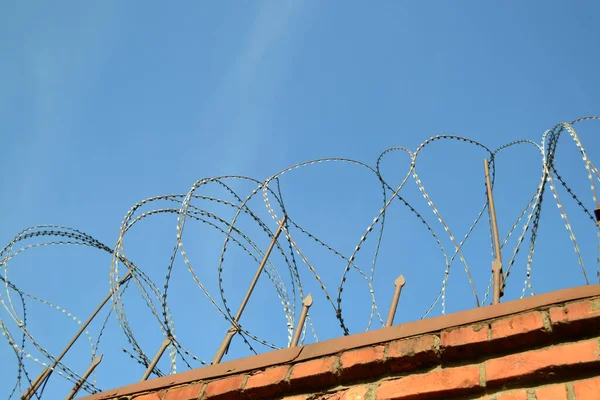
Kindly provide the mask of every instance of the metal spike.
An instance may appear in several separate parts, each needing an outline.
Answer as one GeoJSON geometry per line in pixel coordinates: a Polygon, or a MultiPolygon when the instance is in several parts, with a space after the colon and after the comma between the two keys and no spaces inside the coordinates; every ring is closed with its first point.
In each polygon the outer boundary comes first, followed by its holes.
{"type": "Polygon", "coordinates": [[[392,326],[396,312],[397,307],[403,286],[405,285],[406,281],[402,274],[394,282],[395,288],[386,323],[386,327],[392,326]]]}
{"type": "Polygon", "coordinates": [[[103,356],[101,355],[96,358],[93,361],[84,374],[69,393],[66,397],[65,400],[71,400],[77,393],[83,384],[102,360],[103,356]]]}
{"type": "Polygon", "coordinates": [[[103,307],[109,300],[120,286],[127,282],[132,276],[131,272],[128,272],[122,280],[110,292],[103,300],[99,306],[94,311],[85,323],[83,323],[78,331],[72,339],[50,366],[39,375],[22,397],[21,400],[30,400],[44,382],[51,374],[54,369],[59,363],[82,333],[86,330],[88,326],[103,307]]]}
{"type": "Polygon", "coordinates": [[[231,326],[226,334],[224,339],[220,346],[211,363],[212,364],[219,363],[224,355],[227,351],[233,337],[240,329],[238,323],[250,297],[254,289],[268,259],[282,230],[287,219],[285,214],[282,219],[262,260],[238,311],[231,326]]]}
{"type": "Polygon", "coordinates": [[[311,294],[307,294],[309,295],[303,300],[302,305],[303,305],[300,317],[292,340],[289,347],[293,347],[297,346],[299,341],[300,335],[303,329],[308,312],[313,302],[311,294]]]}
{"type": "Polygon", "coordinates": [[[146,381],[154,369],[164,352],[172,340],[172,337],[169,337],[162,341],[161,347],[160,347],[151,363],[149,365],[141,379],[141,381],[146,381]]]}
{"type": "Polygon", "coordinates": [[[502,267],[501,248],[498,230],[495,208],[492,190],[489,167],[488,160],[484,158],[484,166],[486,182],[488,202],[495,250],[495,259],[492,265],[492,270],[494,278],[494,291],[493,304],[499,304],[501,298],[503,294],[503,287],[504,285],[502,271],[502,267]]]}

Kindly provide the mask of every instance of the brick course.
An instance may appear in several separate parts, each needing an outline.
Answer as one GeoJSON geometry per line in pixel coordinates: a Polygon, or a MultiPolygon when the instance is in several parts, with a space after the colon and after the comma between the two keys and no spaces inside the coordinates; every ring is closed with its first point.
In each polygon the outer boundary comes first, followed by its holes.
{"type": "Polygon", "coordinates": [[[577,367],[591,367],[600,369],[600,343],[596,339],[576,343],[557,346],[515,354],[499,358],[492,359],[486,363],[486,377],[488,385],[496,385],[519,380],[529,380],[533,377],[547,377],[555,374],[561,370],[571,369],[577,367]]]}
{"type": "Polygon", "coordinates": [[[476,391],[480,388],[480,371],[478,366],[464,366],[453,368],[436,370],[428,373],[411,375],[398,379],[385,381],[381,383],[377,390],[376,395],[376,400],[399,399],[418,399],[438,397],[446,398],[476,391]]]}

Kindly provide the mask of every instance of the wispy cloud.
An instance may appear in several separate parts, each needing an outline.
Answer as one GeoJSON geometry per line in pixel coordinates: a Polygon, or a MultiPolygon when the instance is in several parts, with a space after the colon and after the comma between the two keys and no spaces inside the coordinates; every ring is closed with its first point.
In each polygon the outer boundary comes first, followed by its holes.
{"type": "MultiPolygon", "coordinates": [[[[25,165],[21,170],[19,197],[26,202],[36,197],[38,189],[52,172],[55,160],[68,157],[70,149],[70,138],[74,135],[73,126],[76,118],[80,118],[87,91],[104,66],[111,47],[118,33],[116,11],[109,1],[94,5],[79,5],[71,3],[62,10],[54,4],[48,10],[43,7],[16,6],[14,18],[18,21],[29,21],[29,24],[22,24],[15,33],[24,40],[14,57],[20,60],[22,68],[14,78],[18,83],[15,88],[29,88],[28,96],[32,101],[31,105],[30,125],[26,132],[14,132],[11,153],[14,157],[36,159],[36,166],[25,165]],[[63,17],[70,14],[70,18],[63,17]]],[[[13,164],[23,162],[12,159],[13,164]]]]}
{"type": "Polygon", "coordinates": [[[201,112],[200,129],[201,134],[213,134],[216,129],[221,135],[221,146],[225,149],[219,171],[238,172],[252,165],[257,155],[267,119],[273,114],[277,97],[288,69],[289,55],[293,43],[289,40],[291,32],[297,28],[299,16],[307,10],[304,2],[277,1],[263,3],[252,22],[243,48],[221,80],[207,107],[201,112]]]}

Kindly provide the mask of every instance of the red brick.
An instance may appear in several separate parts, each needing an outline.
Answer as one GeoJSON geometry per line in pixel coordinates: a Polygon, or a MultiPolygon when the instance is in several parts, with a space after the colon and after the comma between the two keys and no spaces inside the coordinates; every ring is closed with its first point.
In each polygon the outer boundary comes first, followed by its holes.
{"type": "Polygon", "coordinates": [[[480,377],[479,366],[464,366],[452,368],[440,369],[424,374],[409,375],[399,379],[383,381],[377,389],[376,394],[376,400],[391,399],[421,399],[430,398],[433,396],[446,398],[449,396],[461,395],[480,390],[480,377]]]}
{"type": "Polygon", "coordinates": [[[363,385],[357,386],[334,393],[322,395],[322,397],[318,397],[319,400],[361,400],[365,399],[368,391],[368,387],[363,385]]]}
{"type": "Polygon", "coordinates": [[[254,374],[249,377],[244,388],[244,393],[253,398],[263,398],[275,395],[281,392],[290,367],[288,366],[279,366],[277,367],[269,368],[254,374]]]}
{"type": "Polygon", "coordinates": [[[519,343],[525,343],[532,344],[545,330],[542,314],[539,312],[531,312],[519,315],[495,321],[491,323],[491,337],[493,341],[504,339],[519,340],[519,343]],[[529,339],[529,341],[525,341],[524,339],[529,339]]]}
{"type": "Polygon", "coordinates": [[[486,362],[486,377],[488,385],[523,379],[534,376],[545,375],[560,369],[571,369],[578,366],[582,367],[587,366],[600,364],[600,350],[598,342],[591,340],[587,341],[530,351],[490,360],[486,362]]]}
{"type": "Polygon", "coordinates": [[[528,400],[528,395],[526,390],[516,390],[511,392],[503,393],[499,394],[496,398],[496,400],[528,400]]]}
{"type": "Polygon", "coordinates": [[[203,399],[204,398],[209,399],[238,399],[240,396],[240,392],[243,384],[246,379],[246,375],[236,375],[230,377],[214,381],[207,384],[203,399]]]}
{"type": "Polygon", "coordinates": [[[373,347],[368,347],[350,351],[343,353],[340,358],[341,368],[341,375],[343,379],[352,379],[365,378],[381,374],[385,372],[386,368],[383,364],[385,346],[375,346],[373,347]]]}
{"type": "Polygon", "coordinates": [[[418,337],[394,341],[389,344],[388,351],[386,357],[386,364],[390,364],[392,371],[402,371],[425,365],[430,365],[437,362],[437,352],[439,340],[437,336],[433,335],[427,335],[418,337]]]}
{"type": "Polygon", "coordinates": [[[441,345],[444,347],[449,347],[466,345],[476,343],[487,342],[488,338],[488,324],[482,323],[469,326],[456,328],[456,329],[442,331],[441,336],[441,345]]]}
{"type": "Polygon", "coordinates": [[[596,377],[590,379],[579,381],[573,383],[574,391],[577,400],[598,399],[600,395],[600,377],[596,377]]]}
{"type": "Polygon", "coordinates": [[[567,387],[563,384],[556,384],[538,389],[537,388],[535,392],[537,400],[567,400],[567,387]]]}
{"type": "Polygon", "coordinates": [[[445,330],[441,332],[441,346],[443,349],[443,356],[447,359],[463,359],[467,357],[475,357],[488,348],[488,323],[480,323],[450,330],[445,330]]]}
{"type": "Polygon", "coordinates": [[[159,392],[149,393],[134,397],[134,400],[163,400],[165,396],[166,392],[165,391],[161,391],[159,392]]]}
{"type": "Polygon", "coordinates": [[[292,371],[289,378],[289,381],[293,389],[302,388],[307,391],[310,389],[316,389],[335,384],[337,379],[336,376],[336,358],[332,356],[313,360],[300,363],[292,367],[292,371]]]}
{"type": "Polygon", "coordinates": [[[369,389],[367,386],[363,385],[359,386],[357,386],[352,388],[345,393],[344,394],[340,399],[341,400],[362,400],[366,398],[367,393],[369,389]]]}
{"type": "Polygon", "coordinates": [[[550,309],[550,319],[552,323],[557,325],[568,324],[574,322],[581,322],[587,320],[591,321],[600,321],[600,299],[590,299],[569,304],[563,307],[554,307],[550,309]]]}
{"type": "Polygon", "coordinates": [[[199,398],[204,384],[200,382],[200,384],[184,386],[178,388],[170,389],[166,392],[166,397],[162,397],[161,399],[168,400],[196,400],[199,398]]]}

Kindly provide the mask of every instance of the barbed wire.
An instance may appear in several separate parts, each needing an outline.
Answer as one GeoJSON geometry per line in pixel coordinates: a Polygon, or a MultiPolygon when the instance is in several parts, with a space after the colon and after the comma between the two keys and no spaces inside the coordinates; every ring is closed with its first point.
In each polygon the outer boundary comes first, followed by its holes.
{"type": "MultiPolygon", "coordinates": [[[[492,185],[495,179],[497,156],[507,149],[522,145],[533,146],[539,156],[540,178],[535,191],[508,231],[501,244],[503,249],[520,226],[521,230],[503,271],[505,288],[523,243],[529,240],[521,298],[529,291],[533,296],[532,267],[544,201],[551,194],[572,244],[585,282],[590,283],[581,249],[558,191],[561,186],[596,230],[596,221],[587,201],[582,200],[559,172],[555,161],[560,136],[566,132],[581,155],[592,195],[593,206],[598,209],[596,179],[600,180],[600,173],[591,161],[573,126],[583,121],[596,120],[600,117],[586,117],[567,123],[560,123],[542,134],[541,143],[530,140],[516,140],[493,150],[472,139],[453,135],[440,135],[429,138],[414,150],[398,146],[387,149],[378,156],[374,166],[347,158],[323,158],[292,165],[263,180],[244,176],[228,175],[197,180],[187,193],[156,196],[145,199],[132,206],[123,219],[115,245],[110,247],[82,231],[58,225],[40,225],[21,230],[0,252],[0,280],[5,286],[0,295],[0,304],[11,322],[10,326],[0,318],[0,332],[16,355],[16,380],[8,398],[21,394],[32,384],[31,363],[46,367],[56,364],[52,372],[76,384],[82,376],[44,348],[28,327],[28,302],[35,302],[61,313],[77,324],[82,324],[68,309],[21,289],[9,276],[9,263],[27,250],[52,246],[77,246],[98,249],[111,255],[109,279],[112,296],[110,309],[102,321],[95,336],[86,328],[92,360],[98,355],[102,337],[110,320],[116,319],[128,345],[121,350],[137,363],[148,369],[152,358],[144,351],[136,332],[131,323],[125,303],[124,293],[134,291],[152,315],[162,335],[171,339],[169,346],[169,371],[153,368],[156,377],[176,373],[178,360],[189,369],[209,364],[178,340],[170,304],[170,285],[177,260],[182,260],[196,285],[218,315],[234,326],[238,335],[251,352],[257,353],[256,345],[272,349],[289,346],[295,327],[297,304],[307,295],[306,284],[308,278],[320,289],[343,335],[352,334],[342,307],[347,279],[352,270],[365,282],[371,305],[365,330],[370,330],[377,321],[384,326],[374,286],[377,264],[382,246],[387,213],[394,203],[403,207],[423,225],[443,257],[444,270],[438,295],[424,313],[425,319],[439,303],[441,315],[446,313],[448,280],[456,259],[464,270],[476,307],[489,304],[492,285],[491,273],[484,294],[478,291],[463,249],[488,209],[487,196],[467,232],[460,241],[450,228],[418,173],[417,159],[430,144],[451,141],[463,143],[483,150],[490,164],[492,185]],[[360,168],[376,179],[380,189],[381,207],[348,255],[301,224],[287,208],[280,182],[284,175],[316,166],[333,163],[360,168]],[[233,246],[240,250],[258,265],[266,255],[259,242],[274,239],[274,229],[282,223],[283,236],[274,241],[277,263],[272,256],[266,261],[264,272],[278,298],[286,322],[287,342],[273,343],[236,320],[228,300],[229,295],[223,283],[226,256],[233,246]],[[126,256],[125,239],[134,226],[156,215],[176,215],[176,235],[162,283],[152,279],[145,270],[126,256]],[[211,291],[198,272],[197,263],[193,264],[183,241],[186,225],[196,222],[225,237],[217,265],[217,292],[211,291]],[[307,239],[345,263],[338,286],[330,290],[316,266],[299,244],[307,239]],[[396,187],[384,178],[381,168],[383,160],[395,151],[408,155],[408,169],[396,187]],[[374,230],[376,238],[368,269],[362,268],[356,259],[374,230]],[[424,201],[420,206],[403,195],[412,179],[424,201]],[[199,194],[210,185],[226,193],[222,197],[199,194]],[[239,183],[250,184],[253,188],[246,196],[235,186],[239,183]],[[418,207],[426,207],[434,215],[431,221],[418,207]],[[209,209],[214,205],[218,205],[229,218],[209,209]],[[266,211],[276,225],[260,216],[266,211]],[[452,250],[443,245],[448,239],[452,250]],[[127,273],[132,279],[122,282],[127,273]],[[261,209],[257,209],[256,202],[262,203],[261,209]]],[[[313,317],[302,328],[301,344],[310,330],[314,341],[319,341],[313,317]]],[[[100,390],[93,374],[80,389],[94,394],[100,390]]],[[[490,228],[491,258],[496,257],[490,228]]],[[[35,397],[41,398],[45,384],[35,397]]]]}

